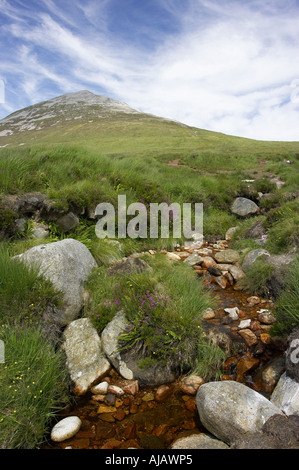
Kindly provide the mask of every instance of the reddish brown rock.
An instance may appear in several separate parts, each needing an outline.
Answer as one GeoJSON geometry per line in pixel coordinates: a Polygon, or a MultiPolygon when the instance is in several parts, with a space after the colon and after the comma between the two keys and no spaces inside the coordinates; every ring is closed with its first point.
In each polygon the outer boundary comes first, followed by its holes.
{"type": "Polygon", "coordinates": [[[248,347],[252,346],[258,343],[258,340],[255,334],[249,329],[242,329],[244,330],[239,330],[238,333],[243,338],[245,342],[248,347]]]}
{"type": "Polygon", "coordinates": [[[202,266],[206,268],[215,267],[217,266],[217,264],[215,260],[213,258],[209,256],[204,256],[203,259],[202,266]]]}
{"type": "Polygon", "coordinates": [[[121,447],[122,442],[116,439],[112,438],[113,439],[108,439],[105,443],[101,448],[102,449],[117,449],[121,447]]]}
{"type": "Polygon", "coordinates": [[[138,406],[136,404],[132,403],[130,406],[129,410],[131,414],[136,414],[138,411],[138,406]]]}
{"type": "Polygon", "coordinates": [[[124,431],[124,435],[125,439],[135,439],[136,435],[136,424],[132,422],[130,422],[127,426],[124,431]]]}
{"type": "Polygon", "coordinates": [[[257,358],[249,357],[245,356],[238,361],[237,368],[237,375],[236,380],[241,383],[244,379],[244,375],[250,371],[251,371],[256,368],[259,364],[259,360],[257,358]]]}
{"type": "Polygon", "coordinates": [[[221,380],[225,381],[230,380],[234,380],[233,377],[230,376],[225,374],[222,374],[221,380]]]}
{"type": "Polygon", "coordinates": [[[166,424],[162,424],[158,426],[152,431],[152,434],[158,437],[164,434],[165,434],[165,432],[168,427],[168,425],[166,424]]]}
{"type": "Polygon", "coordinates": [[[90,443],[89,439],[75,439],[72,443],[71,445],[73,449],[88,449],[90,444],[90,443]]]}
{"type": "Polygon", "coordinates": [[[226,371],[230,369],[231,367],[236,365],[237,363],[237,358],[233,356],[232,356],[226,360],[224,364],[224,370],[226,371]]]}
{"type": "Polygon", "coordinates": [[[263,344],[270,344],[271,342],[271,336],[267,333],[261,333],[260,338],[263,344]]]}
{"type": "Polygon", "coordinates": [[[230,272],[225,272],[223,275],[223,277],[227,280],[228,284],[232,286],[234,283],[234,279],[230,272]]]}
{"type": "Polygon", "coordinates": [[[182,424],[182,428],[186,430],[190,430],[195,428],[196,426],[195,422],[193,421],[186,421],[182,424]]]}
{"type": "Polygon", "coordinates": [[[190,412],[196,411],[197,407],[196,408],[196,403],[194,399],[189,399],[189,400],[185,402],[185,407],[190,411],[192,411],[190,412]]]}
{"type": "Polygon", "coordinates": [[[210,308],[208,308],[205,312],[203,316],[203,319],[208,320],[215,318],[216,315],[214,311],[210,308]]]}
{"type": "Polygon", "coordinates": [[[104,402],[106,398],[106,395],[92,395],[91,400],[94,402],[104,402]]]}
{"type": "Polygon", "coordinates": [[[155,400],[159,402],[163,401],[164,400],[170,396],[172,392],[172,388],[166,385],[161,385],[157,390],[155,396],[155,400]]]}
{"type": "Polygon", "coordinates": [[[99,421],[96,425],[96,430],[95,428],[96,435],[96,439],[99,440],[112,438],[114,437],[116,432],[114,428],[111,426],[109,426],[100,422],[99,421]]]}
{"type": "Polygon", "coordinates": [[[123,409],[119,408],[116,413],[113,414],[113,416],[116,420],[121,421],[126,417],[126,415],[123,409]]]}
{"type": "Polygon", "coordinates": [[[103,414],[99,414],[98,417],[100,420],[108,423],[114,423],[115,421],[115,419],[111,413],[101,413],[103,414]]]}
{"type": "Polygon", "coordinates": [[[137,394],[139,390],[139,382],[137,380],[129,383],[123,387],[123,391],[126,393],[133,395],[133,396],[137,394]]]}
{"type": "Polygon", "coordinates": [[[250,326],[251,330],[255,332],[259,330],[260,330],[260,322],[258,321],[252,321],[250,326]]]}
{"type": "Polygon", "coordinates": [[[112,413],[117,411],[116,407],[110,406],[100,405],[97,411],[98,414],[105,413],[112,413]]]}
{"type": "Polygon", "coordinates": [[[213,277],[211,278],[215,284],[216,284],[222,288],[222,289],[226,289],[228,284],[228,282],[226,278],[222,275],[221,276],[213,277]]]}
{"type": "Polygon", "coordinates": [[[136,440],[132,439],[126,441],[121,444],[120,449],[127,449],[131,448],[138,449],[142,449],[136,440]]]}

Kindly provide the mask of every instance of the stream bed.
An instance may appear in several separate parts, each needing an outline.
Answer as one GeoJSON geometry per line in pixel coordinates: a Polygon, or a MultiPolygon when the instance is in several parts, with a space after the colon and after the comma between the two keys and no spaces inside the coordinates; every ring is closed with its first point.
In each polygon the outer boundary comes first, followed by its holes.
{"type": "MultiPolygon", "coordinates": [[[[91,391],[82,397],[73,397],[73,403],[57,415],[57,420],[70,416],[77,416],[82,420],[82,425],[78,433],[72,438],[60,443],[52,442],[49,436],[42,449],[62,449],[66,448],[81,449],[126,449],[130,448],[145,449],[165,449],[170,448],[172,443],[179,438],[201,433],[206,431],[200,422],[195,401],[195,396],[186,395],[180,390],[180,378],[172,384],[167,384],[171,390],[168,396],[162,401],[157,400],[156,392],[159,387],[141,387],[135,395],[125,395],[119,398],[109,395],[104,404],[93,401],[91,391]]],[[[217,307],[213,309],[216,317],[203,323],[207,333],[212,329],[228,335],[237,346],[236,353],[228,357],[224,365],[224,373],[221,380],[236,380],[245,384],[269,398],[274,387],[263,379],[263,372],[267,366],[273,359],[282,358],[284,345],[269,339],[267,332],[269,328],[258,323],[257,318],[259,309],[270,309],[274,307],[271,301],[263,300],[257,305],[251,306],[246,299],[251,295],[243,291],[235,290],[231,287],[223,289],[211,282],[211,278],[207,272],[204,281],[205,285],[217,299],[217,307]],[[248,347],[238,333],[238,325],[240,320],[250,319],[256,323],[257,327],[255,333],[259,341],[255,346],[248,347]],[[240,319],[226,324],[225,319],[227,315],[223,308],[238,307],[240,319]]],[[[122,379],[113,368],[106,379],[112,385],[121,386],[122,379]]]]}

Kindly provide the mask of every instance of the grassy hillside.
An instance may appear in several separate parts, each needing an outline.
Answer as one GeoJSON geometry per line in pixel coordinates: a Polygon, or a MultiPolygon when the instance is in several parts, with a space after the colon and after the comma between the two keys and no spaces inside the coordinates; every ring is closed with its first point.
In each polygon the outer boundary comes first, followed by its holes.
{"type": "MultiPolygon", "coordinates": [[[[18,341],[22,342],[19,363],[10,355],[6,366],[0,369],[1,379],[5,384],[0,412],[0,447],[34,447],[40,443],[57,402],[64,404],[67,381],[62,366],[63,358],[55,354],[55,340],[46,345],[47,360],[38,362],[39,370],[33,367],[38,351],[44,348],[45,332],[39,330],[40,319],[50,302],[59,302],[59,294],[35,272],[25,271],[24,267],[13,263],[11,257],[41,243],[50,243],[67,237],[76,238],[89,248],[100,266],[86,284],[92,297],[86,313],[101,331],[115,312],[108,308],[105,299],[112,295],[115,281],[107,276],[106,268],[110,263],[130,254],[148,249],[173,249],[176,239],[121,239],[121,248],[95,236],[95,220],[87,215],[101,202],[112,202],[116,207],[118,195],[126,195],[128,204],[139,201],[147,205],[153,202],[204,203],[204,236],[210,240],[222,240],[230,227],[239,227],[230,245],[244,255],[251,249],[261,247],[246,234],[258,220],[262,223],[267,233],[267,242],[262,246],[273,254],[286,253],[297,247],[299,239],[298,200],[299,142],[265,142],[239,138],[186,126],[175,122],[140,113],[117,111],[111,113],[91,107],[80,119],[76,107],[70,111],[58,107],[55,112],[63,114],[63,118],[41,116],[41,107],[31,107],[22,114],[15,113],[11,118],[0,122],[0,267],[1,337],[14,348],[18,341]],[[38,220],[48,226],[49,235],[47,239],[32,238],[35,222],[29,214],[23,216],[13,211],[8,204],[17,196],[37,192],[46,196],[58,212],[74,211],[79,216],[79,225],[65,234],[54,221],[38,220]],[[248,197],[259,203],[260,215],[244,220],[240,219],[230,211],[231,202],[238,196],[248,197]],[[30,116],[35,113],[40,124],[30,131],[30,116]],[[22,217],[26,220],[23,229],[16,229],[15,220],[22,217]],[[16,415],[19,421],[15,440],[11,440],[16,424],[16,415]],[[26,390],[20,382],[26,376],[26,390]],[[26,411],[29,406],[31,411],[30,416],[26,411]],[[27,390],[33,384],[34,391],[27,390]],[[24,435],[23,429],[31,431],[24,435]]],[[[207,346],[200,328],[202,314],[211,300],[204,292],[202,284],[185,264],[174,269],[158,258],[153,263],[154,275],[142,275],[133,279],[136,299],[150,291],[153,298],[162,286],[169,301],[168,309],[158,303],[154,313],[159,321],[150,325],[152,329],[136,327],[132,341],[142,341],[149,349],[163,344],[156,357],[171,361],[172,350],[169,346],[169,334],[180,343],[188,367],[197,352],[197,373],[206,373],[208,381],[218,376],[223,353],[207,346]]],[[[299,325],[298,303],[298,262],[296,262],[286,287],[279,300],[278,334],[299,325]]],[[[255,293],[262,293],[270,273],[260,262],[247,278],[247,286],[255,293]]],[[[140,318],[135,318],[137,305],[126,297],[127,283],[126,279],[118,281],[125,307],[136,324],[140,326],[140,318]]]]}

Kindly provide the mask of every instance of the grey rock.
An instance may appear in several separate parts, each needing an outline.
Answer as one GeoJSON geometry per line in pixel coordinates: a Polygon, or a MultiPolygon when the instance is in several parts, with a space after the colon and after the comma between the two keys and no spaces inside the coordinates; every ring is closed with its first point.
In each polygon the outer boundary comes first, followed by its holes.
{"type": "Polygon", "coordinates": [[[285,372],[281,376],[272,394],[270,399],[273,404],[281,410],[287,415],[295,415],[299,416],[299,383],[290,377],[285,372]]]}
{"type": "Polygon", "coordinates": [[[258,220],[253,223],[253,224],[247,231],[244,236],[244,238],[258,239],[262,238],[262,236],[266,234],[266,230],[264,224],[265,223],[261,220],[258,220]]]}
{"type": "Polygon", "coordinates": [[[259,321],[264,324],[269,325],[275,324],[276,320],[272,312],[267,309],[261,309],[256,312],[260,315],[258,315],[258,321],[259,321]]]}
{"type": "Polygon", "coordinates": [[[187,265],[192,266],[200,264],[203,262],[203,258],[198,254],[197,253],[193,253],[184,260],[184,263],[189,264],[187,265]]]}
{"type": "Polygon", "coordinates": [[[215,256],[214,256],[218,264],[219,263],[229,264],[232,263],[237,263],[239,260],[240,256],[237,250],[228,249],[227,250],[223,250],[219,252],[216,253],[215,256]]]}
{"type": "Polygon", "coordinates": [[[71,212],[70,212],[57,219],[56,223],[57,223],[58,228],[63,232],[68,232],[72,230],[78,226],[79,224],[79,220],[77,216],[71,212]]]}
{"type": "Polygon", "coordinates": [[[240,197],[235,199],[231,207],[231,212],[239,216],[240,217],[246,217],[255,214],[260,210],[258,206],[251,200],[246,198],[240,197]]]}
{"type": "Polygon", "coordinates": [[[239,322],[241,323],[238,325],[239,330],[240,329],[245,329],[250,328],[251,323],[251,319],[246,319],[239,322]]]}
{"type": "Polygon", "coordinates": [[[225,308],[224,310],[233,321],[234,319],[234,321],[239,319],[239,315],[238,314],[239,310],[238,307],[233,307],[235,308],[225,308]]]}
{"type": "Polygon", "coordinates": [[[242,264],[242,268],[245,273],[246,273],[259,257],[269,257],[270,255],[270,253],[266,250],[260,248],[258,249],[252,250],[245,256],[242,264]]]}
{"type": "Polygon", "coordinates": [[[65,352],[67,360],[67,365],[71,378],[74,383],[74,390],[77,395],[83,395],[102,377],[107,374],[110,369],[110,364],[103,351],[100,338],[92,324],[88,318],[81,318],[70,323],[64,331],[63,336],[64,341],[62,346],[65,352]]]}
{"type": "Polygon", "coordinates": [[[222,441],[230,444],[247,433],[254,433],[261,430],[265,422],[274,414],[283,414],[276,406],[259,393],[238,382],[230,381],[224,381],[220,382],[210,382],[199,387],[196,397],[196,403],[200,420],[204,427],[212,434],[222,441]]]}
{"type": "Polygon", "coordinates": [[[234,234],[238,228],[238,227],[234,226],[236,227],[232,227],[228,229],[225,235],[225,239],[228,241],[230,241],[232,238],[234,234]]]}
{"type": "Polygon", "coordinates": [[[272,391],[274,387],[277,383],[280,377],[285,370],[285,358],[283,357],[280,357],[273,359],[264,369],[261,374],[264,386],[267,388],[265,389],[272,391]]]}
{"type": "Polygon", "coordinates": [[[123,333],[127,332],[130,327],[125,317],[125,313],[121,311],[116,314],[112,320],[103,331],[101,336],[103,348],[107,357],[113,366],[123,378],[130,380],[138,380],[141,386],[150,385],[159,385],[171,382],[177,378],[179,374],[172,371],[170,363],[163,367],[158,363],[152,366],[145,368],[140,368],[138,365],[140,358],[134,349],[128,350],[120,351],[119,336],[123,333]]]}
{"type": "Polygon", "coordinates": [[[245,274],[243,270],[239,267],[235,265],[234,265],[229,268],[229,272],[232,276],[234,280],[234,281],[238,282],[239,281],[245,277],[245,274]]]}
{"type": "Polygon", "coordinates": [[[231,447],[233,449],[299,449],[299,428],[298,423],[291,419],[281,415],[274,415],[269,418],[263,426],[262,430],[254,434],[251,434],[247,436],[241,437],[241,439],[237,439],[231,447]]]}
{"type": "Polygon", "coordinates": [[[122,377],[129,380],[133,380],[134,376],[132,370],[128,368],[126,364],[122,359],[121,355],[119,351],[119,343],[118,336],[126,332],[128,328],[128,323],[126,319],[123,311],[118,311],[115,315],[111,322],[110,321],[103,331],[101,337],[103,349],[107,357],[112,364],[118,371],[122,377]]]}
{"type": "Polygon", "coordinates": [[[233,341],[232,339],[227,332],[223,331],[219,328],[215,326],[208,329],[206,333],[206,339],[212,343],[212,345],[220,347],[222,349],[228,353],[232,352],[233,345],[233,341]]]}
{"type": "Polygon", "coordinates": [[[209,436],[206,434],[200,433],[202,434],[196,434],[178,439],[171,444],[171,449],[204,449],[229,449],[229,446],[223,442],[219,440],[214,438],[213,436],[209,436]]]}
{"type": "Polygon", "coordinates": [[[129,257],[124,261],[116,264],[110,268],[107,271],[109,275],[127,274],[128,275],[132,272],[138,273],[138,274],[143,272],[146,271],[152,271],[152,268],[144,260],[140,259],[137,257],[129,257]]]}
{"type": "Polygon", "coordinates": [[[63,293],[64,307],[60,309],[58,323],[63,327],[78,317],[83,304],[84,283],[90,274],[93,268],[97,267],[97,263],[85,245],[74,239],[65,239],[61,241],[47,244],[43,244],[32,248],[24,253],[14,257],[23,261],[29,266],[38,266],[40,274],[44,275],[45,278],[51,281],[55,288],[63,293]]]}
{"type": "Polygon", "coordinates": [[[19,195],[11,195],[4,198],[5,204],[18,214],[30,216],[41,210],[46,200],[46,196],[42,194],[37,192],[31,193],[26,193],[19,195]]]}
{"type": "Polygon", "coordinates": [[[17,229],[20,232],[25,232],[26,222],[26,220],[22,218],[18,219],[16,219],[15,222],[17,229]]]}

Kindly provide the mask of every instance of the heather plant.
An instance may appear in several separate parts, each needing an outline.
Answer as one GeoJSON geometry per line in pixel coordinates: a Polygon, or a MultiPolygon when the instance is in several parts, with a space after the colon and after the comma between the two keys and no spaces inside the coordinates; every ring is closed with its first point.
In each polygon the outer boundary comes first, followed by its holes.
{"type": "Polygon", "coordinates": [[[169,363],[184,370],[189,370],[193,365],[197,352],[198,342],[203,334],[201,323],[202,313],[213,303],[211,298],[204,290],[202,283],[198,280],[190,267],[183,263],[171,264],[164,255],[147,256],[143,257],[150,265],[152,270],[139,273],[129,271],[109,277],[102,267],[92,274],[87,284],[92,300],[86,308],[86,314],[92,321],[97,330],[101,331],[119,310],[124,311],[128,324],[128,329],[120,337],[120,350],[133,351],[135,355],[143,366],[157,362],[164,363],[169,363]]]}

